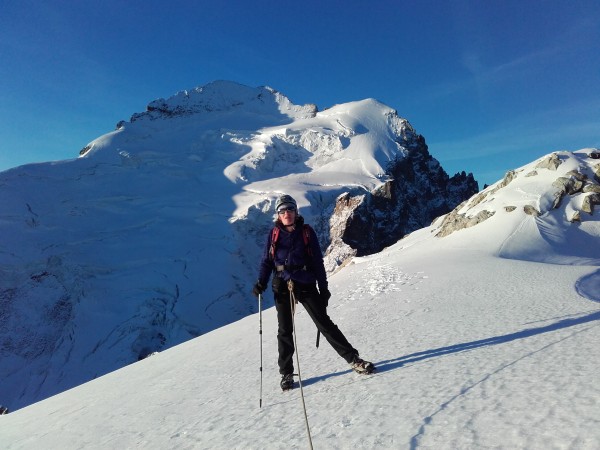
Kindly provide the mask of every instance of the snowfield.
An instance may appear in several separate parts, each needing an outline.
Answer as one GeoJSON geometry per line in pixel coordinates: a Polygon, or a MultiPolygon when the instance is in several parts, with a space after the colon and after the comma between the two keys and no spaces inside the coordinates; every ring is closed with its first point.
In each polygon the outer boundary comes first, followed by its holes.
{"type": "MultiPolygon", "coordinates": [[[[600,271],[597,266],[551,264],[505,259],[473,247],[472,240],[482,239],[476,226],[441,239],[431,237],[431,229],[422,229],[379,254],[358,259],[331,278],[330,314],[362,356],[376,363],[378,370],[372,377],[354,374],[325,341],[315,349],[316,329],[301,306],[296,316],[298,343],[308,420],[314,448],[549,449],[595,449],[600,447],[600,290],[600,271]]],[[[278,386],[275,310],[269,307],[263,314],[264,389],[263,407],[259,409],[259,320],[258,313],[66,392],[0,418],[0,434],[5,449],[95,448],[268,449],[309,448],[299,389],[282,394],[278,386]]]]}

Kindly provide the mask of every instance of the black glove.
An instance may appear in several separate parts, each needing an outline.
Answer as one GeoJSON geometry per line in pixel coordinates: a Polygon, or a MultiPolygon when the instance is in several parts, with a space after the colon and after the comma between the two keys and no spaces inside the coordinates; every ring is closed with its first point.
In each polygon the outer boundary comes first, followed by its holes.
{"type": "Polygon", "coordinates": [[[253,288],[252,292],[254,296],[258,298],[260,294],[262,294],[265,290],[266,289],[264,285],[259,281],[253,286],[253,288]]]}
{"type": "Polygon", "coordinates": [[[320,297],[326,308],[328,306],[328,302],[331,296],[331,295],[330,291],[326,288],[320,290],[320,297]]]}

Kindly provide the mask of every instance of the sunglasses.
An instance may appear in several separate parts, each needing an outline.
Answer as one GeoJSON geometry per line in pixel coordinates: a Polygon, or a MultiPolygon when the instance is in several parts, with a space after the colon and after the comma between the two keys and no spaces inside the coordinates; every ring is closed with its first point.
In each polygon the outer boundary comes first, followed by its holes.
{"type": "Polygon", "coordinates": [[[292,206],[288,207],[285,207],[281,208],[276,212],[280,215],[286,214],[284,213],[286,212],[295,212],[296,210],[296,208],[292,206]]]}

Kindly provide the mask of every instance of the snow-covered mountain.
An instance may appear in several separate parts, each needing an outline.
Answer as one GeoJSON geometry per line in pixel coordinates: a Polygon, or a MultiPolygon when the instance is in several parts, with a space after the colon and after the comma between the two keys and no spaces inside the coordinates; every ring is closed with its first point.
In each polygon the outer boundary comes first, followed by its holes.
{"type": "MultiPolygon", "coordinates": [[[[415,232],[377,254],[355,258],[329,278],[333,296],[327,310],[362,356],[376,363],[378,371],[370,377],[354,374],[325,342],[316,350],[314,326],[303,307],[298,308],[296,323],[308,427],[314,448],[348,449],[558,449],[594,450],[600,447],[598,416],[600,409],[600,257],[600,225],[595,194],[600,183],[600,161],[589,157],[593,149],[571,152],[555,152],[514,171],[429,226],[415,232]]],[[[277,367],[276,314],[272,306],[262,313],[262,353],[259,336],[259,314],[255,314],[51,398],[0,417],[0,440],[5,449],[121,448],[274,449],[309,448],[299,389],[281,394],[277,367]],[[260,391],[260,373],[265,377],[260,391]]]]}
{"type": "Polygon", "coordinates": [[[273,217],[273,200],[283,191],[296,197],[302,213],[317,230],[325,247],[331,242],[327,264],[333,271],[355,253],[370,254],[423,226],[478,190],[471,174],[449,177],[427,151],[423,138],[392,109],[372,99],[339,105],[321,112],[313,105],[298,106],[272,88],[252,88],[229,82],[217,82],[148,104],[148,110],[119,123],[116,130],[89,143],[74,160],[23,166],[0,173],[0,315],[0,403],[15,410],[256,312],[256,304],[248,292],[256,276],[258,258],[273,217]],[[354,238],[359,216],[363,225],[377,222],[367,248],[354,238]],[[340,198],[362,199],[361,209],[331,217],[340,198]]]}

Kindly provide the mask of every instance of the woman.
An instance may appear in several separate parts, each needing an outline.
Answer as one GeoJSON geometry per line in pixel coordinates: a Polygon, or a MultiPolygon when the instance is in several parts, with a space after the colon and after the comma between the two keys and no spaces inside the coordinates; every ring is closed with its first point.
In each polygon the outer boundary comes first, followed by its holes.
{"type": "Polygon", "coordinates": [[[375,368],[372,363],[361,359],[359,355],[328,315],[326,309],[330,295],[322,254],[316,234],[310,226],[304,224],[304,218],[298,214],[296,201],[290,195],[282,195],[276,202],[277,217],[274,228],[268,237],[261,260],[258,280],[253,289],[253,294],[257,297],[264,292],[272,272],[274,274],[272,283],[278,320],[278,360],[282,391],[293,388],[293,358],[294,351],[293,328],[293,314],[290,287],[293,291],[295,299],[303,305],[320,332],[339,355],[346,360],[357,373],[365,374],[372,373],[375,368]]]}

